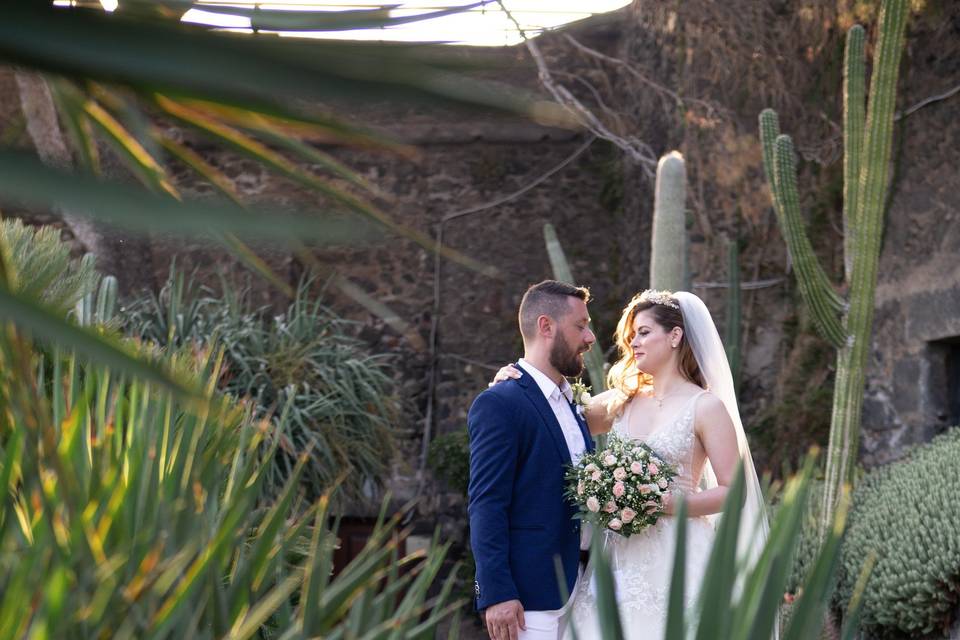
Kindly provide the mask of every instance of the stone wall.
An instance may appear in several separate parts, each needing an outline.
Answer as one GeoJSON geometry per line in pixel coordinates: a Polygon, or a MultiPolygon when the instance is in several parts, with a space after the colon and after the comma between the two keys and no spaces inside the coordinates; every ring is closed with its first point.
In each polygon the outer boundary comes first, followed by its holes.
{"type": "MultiPolygon", "coordinates": [[[[901,120],[895,162],[896,183],[889,210],[880,267],[872,360],[863,417],[864,433],[862,459],[868,466],[897,458],[909,444],[927,441],[939,432],[960,422],[956,405],[960,398],[960,384],[949,371],[960,366],[960,219],[960,177],[955,160],[960,139],[956,99],[930,103],[901,120]]],[[[924,96],[942,93],[960,74],[960,28],[955,21],[922,21],[913,27],[907,70],[903,77],[901,103],[906,109],[924,96]]]]}

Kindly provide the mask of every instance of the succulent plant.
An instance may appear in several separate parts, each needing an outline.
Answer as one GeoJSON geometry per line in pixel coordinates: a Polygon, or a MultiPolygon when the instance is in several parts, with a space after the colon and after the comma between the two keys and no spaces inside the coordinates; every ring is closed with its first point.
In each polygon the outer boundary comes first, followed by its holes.
{"type": "Polygon", "coordinates": [[[862,627],[873,635],[890,637],[908,633],[911,637],[947,629],[953,620],[960,602],[960,496],[960,428],[955,427],[927,444],[917,447],[904,459],[877,469],[867,474],[854,493],[847,531],[841,554],[838,595],[841,602],[849,601],[861,567],[872,551],[876,553],[876,562],[863,596],[862,627]]]}

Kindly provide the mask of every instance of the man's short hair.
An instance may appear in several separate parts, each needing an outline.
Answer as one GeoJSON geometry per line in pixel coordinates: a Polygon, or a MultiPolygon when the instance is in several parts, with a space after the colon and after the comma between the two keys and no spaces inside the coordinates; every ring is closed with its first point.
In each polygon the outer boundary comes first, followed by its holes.
{"type": "Polygon", "coordinates": [[[590,301],[590,291],[585,287],[575,286],[567,283],[554,280],[546,280],[530,286],[525,293],[520,304],[519,317],[520,330],[525,340],[533,339],[537,332],[537,318],[542,315],[548,316],[558,321],[569,312],[569,305],[568,298],[574,298],[579,299],[586,303],[590,301]]]}

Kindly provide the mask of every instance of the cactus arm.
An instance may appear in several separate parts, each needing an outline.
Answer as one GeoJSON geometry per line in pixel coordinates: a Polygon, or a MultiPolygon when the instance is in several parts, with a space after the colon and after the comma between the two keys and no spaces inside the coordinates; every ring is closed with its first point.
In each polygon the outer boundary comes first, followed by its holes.
{"type": "Polygon", "coordinates": [[[681,154],[675,151],[661,157],[657,167],[651,246],[650,286],[655,289],[678,291],[686,288],[687,250],[685,201],[686,195],[686,174],[685,163],[681,154]]]}
{"type": "MultiPolygon", "coordinates": [[[[552,224],[546,223],[543,228],[545,243],[550,263],[555,279],[572,284],[575,283],[572,272],[555,230],[552,224]]],[[[596,394],[605,390],[605,381],[603,351],[598,340],[585,355],[585,363],[590,381],[592,394],[596,394]]],[[[596,334],[592,322],[590,328],[596,334]]]]}
{"type": "MultiPolygon", "coordinates": [[[[808,277],[807,284],[801,283],[801,293],[806,286],[811,293],[815,293],[831,312],[823,317],[824,326],[831,326],[834,339],[824,335],[834,346],[839,346],[845,339],[837,344],[836,327],[826,318],[846,311],[846,303],[835,290],[815,255],[801,219],[798,204],[796,206],[795,216],[788,218],[784,201],[784,194],[777,182],[776,140],[780,135],[777,113],[771,109],[765,109],[759,116],[761,145],[763,153],[764,172],[770,189],[772,202],[779,226],[787,244],[788,252],[799,273],[801,266],[805,269],[808,277]]],[[[791,141],[787,138],[791,152],[786,156],[788,166],[793,168],[785,173],[788,187],[792,185],[792,192],[796,194],[796,173],[791,141]]]]}
{"type": "Polygon", "coordinates": [[[779,198],[779,191],[775,188],[774,175],[774,144],[777,137],[781,134],[778,115],[773,109],[767,108],[760,113],[759,120],[759,128],[764,174],[770,191],[772,204],[781,229],[785,229],[785,223],[783,219],[782,204],[779,198]]]}
{"type": "Polygon", "coordinates": [[[809,308],[819,333],[835,347],[840,349],[846,342],[846,335],[838,312],[842,307],[842,302],[832,287],[815,254],[805,231],[800,209],[796,181],[795,156],[792,141],[787,135],[779,135],[774,144],[774,188],[777,193],[776,201],[780,204],[782,218],[781,225],[796,270],[796,274],[802,297],[809,308]]]}
{"type": "Polygon", "coordinates": [[[859,185],[861,156],[863,152],[866,96],[864,48],[865,32],[861,25],[855,25],[848,31],[845,52],[843,82],[843,129],[844,151],[843,169],[844,173],[843,214],[845,278],[847,282],[851,281],[853,257],[856,253],[855,244],[856,220],[852,218],[857,210],[857,197],[859,185]]]}

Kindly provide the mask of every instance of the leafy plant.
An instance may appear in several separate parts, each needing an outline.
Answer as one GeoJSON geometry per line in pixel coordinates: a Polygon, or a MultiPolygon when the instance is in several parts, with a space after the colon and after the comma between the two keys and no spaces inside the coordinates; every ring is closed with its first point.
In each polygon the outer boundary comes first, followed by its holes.
{"type": "Polygon", "coordinates": [[[387,356],[370,354],[359,340],[353,338],[354,324],[341,318],[310,293],[310,281],[302,282],[285,312],[274,316],[267,307],[253,308],[245,289],[235,289],[225,280],[221,296],[199,286],[194,278],[172,269],[167,282],[158,295],[149,294],[130,303],[125,313],[126,330],[137,337],[176,348],[188,345],[224,345],[224,373],[219,382],[220,388],[233,396],[253,400],[255,416],[285,425],[278,435],[281,444],[268,483],[275,488],[282,487],[300,455],[306,452],[310,458],[302,477],[310,496],[318,497],[337,484],[348,499],[369,499],[389,473],[394,451],[391,428],[399,410],[391,391],[387,356]]]}
{"type": "Polygon", "coordinates": [[[59,230],[53,227],[30,227],[15,219],[0,220],[0,242],[10,290],[36,300],[42,304],[63,314],[74,307],[84,296],[95,291],[100,278],[95,269],[94,257],[88,254],[78,261],[71,258],[69,245],[61,241],[59,230]]]}
{"type": "MultiPolygon", "coordinates": [[[[555,279],[572,284],[576,283],[567,259],[554,227],[549,223],[545,223],[543,230],[545,243],[552,269],[555,279]]],[[[592,394],[598,394],[606,389],[605,366],[603,351],[599,339],[584,356],[585,365],[590,382],[592,394]]],[[[595,325],[591,322],[590,327],[592,331],[595,325]]]]}

